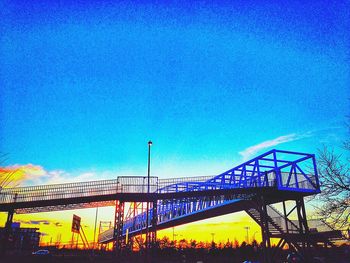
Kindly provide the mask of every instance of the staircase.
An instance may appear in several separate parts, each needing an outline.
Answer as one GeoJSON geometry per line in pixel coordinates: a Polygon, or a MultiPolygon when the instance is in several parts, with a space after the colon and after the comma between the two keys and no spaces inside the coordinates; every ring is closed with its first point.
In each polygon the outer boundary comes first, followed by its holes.
{"type": "MultiPolygon", "coordinates": [[[[283,227],[278,224],[269,216],[267,216],[268,226],[269,236],[272,237],[276,236],[277,235],[283,234],[284,232],[283,227]]],[[[260,226],[262,223],[262,221],[260,213],[256,208],[251,208],[246,210],[246,211],[260,226]]]]}
{"type": "MultiPolygon", "coordinates": [[[[294,222],[289,219],[285,217],[275,208],[271,205],[267,205],[267,210],[268,214],[267,218],[268,226],[269,238],[279,238],[283,239],[290,245],[294,247],[297,252],[301,250],[304,243],[300,241],[295,241],[290,235],[303,233],[300,229],[294,222]]],[[[245,210],[250,217],[260,225],[262,225],[262,221],[261,217],[260,212],[257,207],[253,207],[245,210]]],[[[312,233],[308,233],[308,242],[315,247],[319,247],[318,242],[323,242],[332,247],[336,246],[328,239],[318,240],[313,237],[312,233]]]]}
{"type": "MultiPolygon", "coordinates": [[[[300,233],[299,229],[292,221],[285,217],[276,209],[271,205],[267,205],[267,216],[266,218],[268,226],[268,233],[269,238],[280,238],[280,243],[272,250],[273,256],[279,253],[278,249],[279,245],[286,243],[296,251],[299,255],[303,257],[302,248],[304,244],[301,242],[293,240],[289,234],[295,234],[300,233]]],[[[263,225],[260,210],[256,207],[252,207],[245,210],[249,216],[261,226],[263,225]]]]}

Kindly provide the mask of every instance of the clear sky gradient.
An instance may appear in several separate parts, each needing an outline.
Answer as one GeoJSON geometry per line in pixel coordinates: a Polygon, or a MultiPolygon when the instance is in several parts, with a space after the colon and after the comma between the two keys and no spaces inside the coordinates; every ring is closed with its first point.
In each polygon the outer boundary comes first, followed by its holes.
{"type": "Polygon", "coordinates": [[[349,1],[97,1],[11,1],[0,2],[0,90],[0,151],[9,154],[5,165],[34,165],[43,170],[34,182],[30,177],[23,184],[63,182],[67,180],[115,178],[119,175],[145,175],[147,170],[147,140],[153,140],[152,157],[152,173],[162,178],[180,176],[218,174],[263,151],[276,148],[315,153],[323,144],[339,146],[348,134],[345,122],[349,113],[350,83],[349,66],[350,36],[349,1]]]}

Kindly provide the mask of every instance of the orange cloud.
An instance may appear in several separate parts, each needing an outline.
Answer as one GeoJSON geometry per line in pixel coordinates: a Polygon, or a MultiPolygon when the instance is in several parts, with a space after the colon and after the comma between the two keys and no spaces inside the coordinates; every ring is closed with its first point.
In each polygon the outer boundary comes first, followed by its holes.
{"type": "Polygon", "coordinates": [[[42,176],[46,174],[46,172],[42,167],[37,165],[28,164],[26,165],[17,165],[2,167],[0,167],[0,186],[3,187],[12,187],[17,186],[21,184],[26,181],[33,180],[42,176]]]}

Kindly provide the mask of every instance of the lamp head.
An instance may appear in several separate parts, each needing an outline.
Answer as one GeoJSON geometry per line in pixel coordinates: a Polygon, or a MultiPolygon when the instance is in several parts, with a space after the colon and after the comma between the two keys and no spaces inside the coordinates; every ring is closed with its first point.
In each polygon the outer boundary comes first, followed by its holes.
{"type": "Polygon", "coordinates": [[[152,141],[149,141],[148,144],[150,147],[152,145],[152,141]]]}

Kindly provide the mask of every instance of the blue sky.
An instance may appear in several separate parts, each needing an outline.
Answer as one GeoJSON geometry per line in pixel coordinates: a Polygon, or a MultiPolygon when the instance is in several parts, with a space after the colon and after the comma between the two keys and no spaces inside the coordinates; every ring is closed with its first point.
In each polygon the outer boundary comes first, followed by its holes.
{"type": "Polygon", "coordinates": [[[214,1],[210,3],[203,1],[138,1],[94,1],[88,4],[83,1],[1,1],[0,78],[1,88],[0,103],[0,142],[1,152],[9,153],[6,165],[18,164],[22,165],[31,164],[41,166],[47,173],[86,179],[100,179],[126,174],[145,174],[147,170],[147,140],[154,140],[152,151],[152,172],[160,177],[215,174],[226,170],[259,152],[274,148],[314,153],[324,144],[338,146],[349,135],[345,123],[349,111],[350,85],[349,64],[349,1],[247,1],[214,1]]]}

